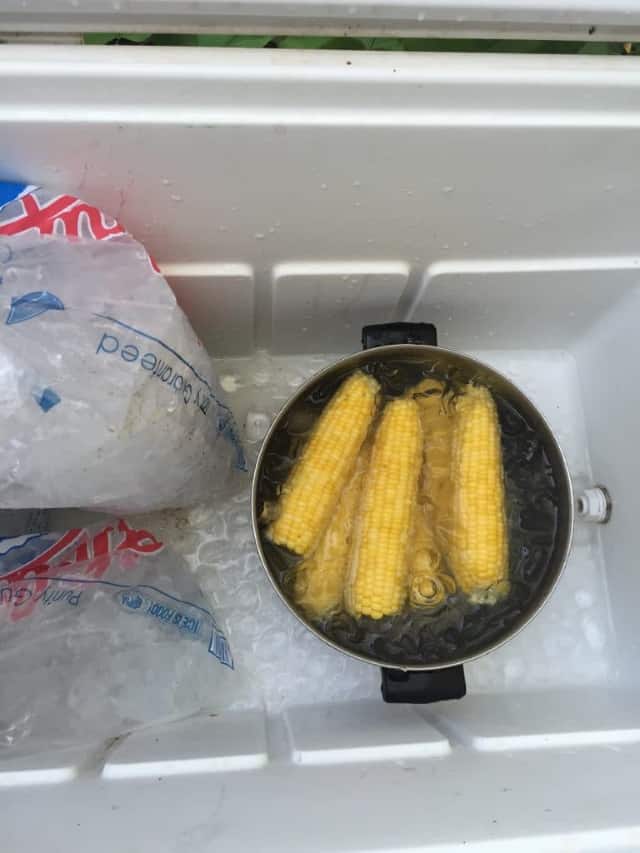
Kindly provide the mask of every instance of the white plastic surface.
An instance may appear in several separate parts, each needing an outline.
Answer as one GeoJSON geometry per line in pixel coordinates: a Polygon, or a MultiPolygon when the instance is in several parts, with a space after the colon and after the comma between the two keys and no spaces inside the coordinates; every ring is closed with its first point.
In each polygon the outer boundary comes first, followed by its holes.
{"type": "Polygon", "coordinates": [[[640,699],[639,693],[620,691],[612,695],[603,690],[586,690],[549,690],[517,695],[505,695],[499,703],[490,695],[468,697],[468,701],[457,703],[443,703],[428,710],[429,716],[455,739],[472,748],[484,752],[503,752],[580,747],[590,745],[611,746],[615,744],[640,743],[640,722],[637,715],[640,699]]]}
{"type": "Polygon", "coordinates": [[[0,31],[55,32],[130,32],[134,31],[175,32],[213,31],[218,32],[315,33],[319,32],[343,35],[374,33],[412,36],[510,38],[551,38],[631,41],[637,39],[640,28],[640,11],[633,0],[461,0],[384,0],[373,5],[363,0],[320,2],[316,0],[299,0],[294,4],[279,0],[202,0],[196,3],[178,0],[4,0],[0,15],[0,31]]]}
{"type": "Polygon", "coordinates": [[[421,759],[446,756],[450,751],[449,743],[444,736],[425,722],[411,706],[391,707],[379,701],[370,701],[318,706],[301,706],[290,709],[286,714],[293,762],[303,765],[346,764],[372,761],[421,759]]]}
{"type": "Polygon", "coordinates": [[[116,745],[110,753],[102,771],[103,779],[125,779],[221,772],[256,769],[266,765],[268,759],[265,735],[265,722],[262,714],[253,712],[239,712],[226,718],[217,718],[213,715],[133,734],[116,745]]]}
{"type": "Polygon", "coordinates": [[[218,352],[221,381],[256,450],[265,423],[305,377],[342,351],[358,349],[360,316],[437,321],[441,343],[473,353],[507,373],[540,405],[563,445],[577,492],[595,482],[606,485],[615,504],[610,524],[577,526],[572,557],[550,603],[514,641],[468,667],[469,696],[459,704],[422,709],[380,707],[378,672],[330,650],[304,630],[275,598],[251,544],[246,492],[235,504],[161,518],[174,546],[188,555],[216,609],[225,612],[238,661],[257,693],[253,706],[233,715],[190,722],[174,733],[146,733],[61,762],[44,755],[39,767],[8,767],[2,793],[6,849],[63,851],[292,850],[308,853],[418,850],[533,851],[637,850],[640,846],[637,792],[639,733],[637,518],[639,313],[637,153],[640,141],[640,67],[623,59],[379,56],[197,51],[3,48],[0,52],[2,177],[41,182],[76,193],[116,214],[158,259],[205,340],[210,328],[229,329],[218,352]],[[352,317],[338,300],[354,298],[352,317]]]}

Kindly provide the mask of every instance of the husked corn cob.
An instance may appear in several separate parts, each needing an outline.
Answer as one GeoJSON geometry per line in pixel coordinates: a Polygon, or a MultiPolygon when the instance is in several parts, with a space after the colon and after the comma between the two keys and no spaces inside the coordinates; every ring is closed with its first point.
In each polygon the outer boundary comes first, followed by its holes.
{"type": "Polygon", "coordinates": [[[401,610],[407,593],[407,547],[413,524],[422,454],[422,435],[418,407],[414,400],[405,398],[392,401],[385,408],[374,437],[371,458],[365,480],[353,548],[346,599],[348,610],[356,616],[365,615],[376,619],[395,614],[401,610]]]}
{"type": "Polygon", "coordinates": [[[447,533],[450,528],[451,445],[453,428],[450,405],[444,395],[444,384],[439,380],[427,378],[409,391],[419,406],[424,443],[424,465],[420,485],[420,499],[427,504],[427,522],[437,546],[443,553],[447,546],[447,533]]]}
{"type": "Polygon", "coordinates": [[[415,608],[431,608],[441,605],[451,593],[455,593],[455,583],[443,566],[442,551],[446,544],[445,535],[449,525],[448,516],[449,499],[447,494],[450,475],[452,422],[449,409],[444,399],[444,384],[438,380],[430,378],[424,380],[407,393],[418,403],[423,434],[424,461],[419,488],[419,506],[416,513],[414,530],[410,548],[408,591],[410,605],[415,608]]]}
{"type": "Polygon", "coordinates": [[[443,603],[449,595],[454,593],[456,588],[452,577],[444,570],[441,557],[433,536],[433,528],[428,515],[431,511],[429,507],[423,504],[417,507],[411,549],[412,553],[409,563],[409,573],[408,592],[410,605],[415,608],[433,608],[443,603]]]}
{"type": "Polygon", "coordinates": [[[322,412],[301,455],[284,485],[276,509],[276,516],[267,533],[274,543],[281,545],[302,556],[308,555],[323,533],[353,470],[358,454],[364,442],[376,412],[379,387],[376,379],[358,370],[344,381],[322,412]]]}
{"type": "Polygon", "coordinates": [[[297,567],[294,594],[295,601],[313,616],[322,616],[342,606],[345,588],[345,580],[351,544],[353,538],[356,512],[370,453],[369,443],[367,441],[359,453],[353,473],[339,500],[317,549],[297,567]]]}
{"type": "Polygon", "coordinates": [[[466,594],[479,600],[498,591],[505,591],[507,586],[508,564],[508,550],[502,456],[499,424],[495,404],[488,389],[470,384],[456,403],[452,452],[452,521],[448,556],[450,566],[459,587],[466,594]]]}

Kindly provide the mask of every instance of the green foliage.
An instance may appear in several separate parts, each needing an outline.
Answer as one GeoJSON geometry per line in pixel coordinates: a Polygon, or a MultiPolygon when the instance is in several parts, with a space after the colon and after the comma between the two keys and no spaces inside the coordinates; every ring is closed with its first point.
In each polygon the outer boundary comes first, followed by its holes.
{"type": "Polygon", "coordinates": [[[84,35],[84,43],[95,45],[114,44],[180,46],[260,48],[368,51],[458,52],[519,53],[617,55],[627,53],[637,54],[635,45],[626,48],[622,43],[566,41],[550,41],[491,39],[457,39],[369,37],[298,36],[197,34],[154,34],[124,33],[116,34],[92,33],[84,35]]]}

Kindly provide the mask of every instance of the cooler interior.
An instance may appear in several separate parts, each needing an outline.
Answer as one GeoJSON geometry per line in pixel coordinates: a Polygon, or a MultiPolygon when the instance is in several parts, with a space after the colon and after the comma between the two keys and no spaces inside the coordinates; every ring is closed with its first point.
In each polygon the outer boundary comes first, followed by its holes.
{"type": "MultiPolygon", "coordinates": [[[[614,501],[611,521],[603,526],[577,521],[571,557],[557,589],[538,617],[508,644],[467,666],[468,697],[459,702],[424,706],[385,706],[379,697],[380,671],[337,653],[308,633],[280,603],[261,569],[250,530],[249,482],[235,502],[157,516],[151,521],[190,561],[229,635],[241,675],[252,687],[243,709],[137,733],[99,747],[1,763],[7,847],[110,850],[336,851],[453,850],[620,850],[640,847],[636,789],[640,752],[637,533],[640,409],[637,402],[640,296],[637,224],[640,71],[623,60],[586,58],[434,56],[108,49],[3,47],[0,56],[0,176],[74,192],[116,216],[154,255],[215,361],[239,423],[248,424],[247,447],[253,461],[260,443],[251,423],[271,419],[303,379],[338,356],[359,349],[361,325],[392,319],[435,322],[441,345],[476,356],[511,377],[542,410],[565,453],[576,493],[595,483],[606,485],[614,501]]],[[[66,510],[51,514],[56,527],[81,517],[66,510]]]]}

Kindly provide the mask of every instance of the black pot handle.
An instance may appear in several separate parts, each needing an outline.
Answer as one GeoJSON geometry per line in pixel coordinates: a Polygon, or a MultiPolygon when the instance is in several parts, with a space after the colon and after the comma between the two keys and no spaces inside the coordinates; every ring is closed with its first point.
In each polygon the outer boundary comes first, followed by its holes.
{"type": "MultiPolygon", "coordinates": [[[[382,668],[382,683],[381,688],[384,701],[390,703],[404,703],[425,704],[443,700],[462,698],[466,693],[466,684],[462,664],[438,670],[424,670],[407,672],[393,669],[382,668]]],[[[437,346],[437,330],[433,324],[421,323],[394,322],[364,326],[362,332],[362,347],[366,349],[392,344],[417,344],[437,346]]]]}
{"type": "Polygon", "coordinates": [[[362,343],[363,349],[392,344],[417,344],[437,346],[437,332],[434,324],[426,323],[391,322],[389,323],[370,325],[363,327],[362,334],[362,343]]]}
{"type": "Polygon", "coordinates": [[[437,670],[425,670],[408,672],[392,669],[382,668],[382,680],[381,689],[383,700],[388,703],[401,703],[424,704],[445,700],[460,699],[466,695],[466,683],[462,664],[437,670]]]}

